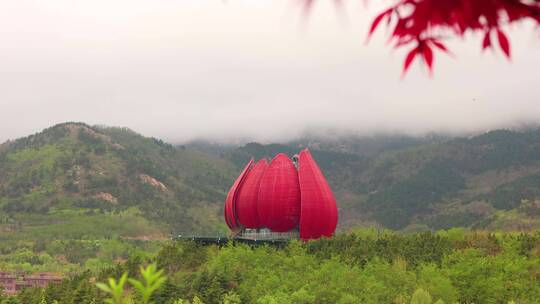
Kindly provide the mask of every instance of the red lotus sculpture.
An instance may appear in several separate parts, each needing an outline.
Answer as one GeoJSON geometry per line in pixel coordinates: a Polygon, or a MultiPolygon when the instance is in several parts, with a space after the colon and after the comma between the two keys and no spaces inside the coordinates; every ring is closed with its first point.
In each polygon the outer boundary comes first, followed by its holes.
{"type": "Polygon", "coordinates": [[[224,212],[226,223],[232,231],[239,231],[246,228],[251,229],[257,229],[266,228],[275,232],[287,232],[295,229],[299,229],[300,239],[315,239],[324,236],[330,237],[334,232],[337,226],[338,216],[335,198],[327,182],[308,149],[304,149],[299,155],[296,167],[291,159],[284,154],[280,153],[268,164],[265,158],[255,164],[253,159],[248,163],[229,191],[225,204],[224,212]]]}

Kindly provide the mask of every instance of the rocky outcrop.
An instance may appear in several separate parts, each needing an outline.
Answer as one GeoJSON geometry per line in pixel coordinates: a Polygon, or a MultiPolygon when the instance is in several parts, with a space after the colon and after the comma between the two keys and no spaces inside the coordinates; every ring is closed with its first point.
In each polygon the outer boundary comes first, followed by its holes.
{"type": "Polygon", "coordinates": [[[167,188],[163,183],[152,177],[148,175],[144,174],[140,174],[139,177],[140,179],[143,183],[148,184],[162,191],[166,191],[167,189],[167,188]]]}
{"type": "Polygon", "coordinates": [[[111,194],[109,193],[104,192],[100,192],[96,194],[95,193],[94,198],[97,199],[109,202],[113,204],[117,204],[118,203],[118,199],[111,194]]]}

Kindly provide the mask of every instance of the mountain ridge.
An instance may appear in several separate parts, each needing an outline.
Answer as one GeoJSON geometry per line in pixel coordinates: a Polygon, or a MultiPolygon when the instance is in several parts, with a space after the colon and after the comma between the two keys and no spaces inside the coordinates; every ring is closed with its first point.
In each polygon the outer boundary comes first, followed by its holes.
{"type": "Polygon", "coordinates": [[[225,231],[224,225],[220,224],[219,203],[224,195],[232,167],[226,163],[189,149],[178,149],[157,139],[144,137],[128,129],[93,127],[80,123],[65,123],[48,128],[39,133],[4,144],[0,154],[0,209],[9,216],[15,216],[36,213],[46,217],[51,212],[82,209],[86,212],[119,213],[132,209],[151,223],[164,224],[171,230],[186,231],[225,231]],[[209,221],[200,221],[205,217],[209,221]]]}
{"type": "Polygon", "coordinates": [[[241,146],[226,146],[203,142],[174,146],[156,138],[146,137],[126,128],[98,126],[70,122],[56,125],[32,135],[0,144],[0,226],[4,230],[14,228],[13,223],[20,223],[19,232],[36,227],[36,223],[61,222],[74,224],[71,219],[93,218],[109,223],[121,215],[128,217],[138,224],[117,233],[123,237],[136,238],[147,235],[164,236],[171,232],[187,234],[227,234],[222,215],[223,201],[230,186],[249,158],[271,157],[280,152],[292,155],[306,147],[310,148],[336,194],[340,215],[340,231],[359,226],[377,226],[414,231],[448,228],[458,226],[486,229],[532,229],[540,226],[540,154],[540,129],[518,130],[496,130],[475,136],[451,138],[434,136],[429,138],[387,137],[360,140],[354,137],[328,140],[317,138],[306,138],[279,144],[248,143],[241,146]]]}

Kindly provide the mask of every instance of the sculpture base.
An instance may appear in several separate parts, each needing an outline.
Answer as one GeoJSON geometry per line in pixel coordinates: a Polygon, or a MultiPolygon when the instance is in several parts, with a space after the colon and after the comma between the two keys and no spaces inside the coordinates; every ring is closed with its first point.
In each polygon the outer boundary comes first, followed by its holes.
{"type": "Polygon", "coordinates": [[[250,240],[282,240],[299,239],[299,233],[298,229],[294,229],[286,232],[275,232],[265,228],[261,229],[242,229],[239,233],[235,238],[250,240]]]}

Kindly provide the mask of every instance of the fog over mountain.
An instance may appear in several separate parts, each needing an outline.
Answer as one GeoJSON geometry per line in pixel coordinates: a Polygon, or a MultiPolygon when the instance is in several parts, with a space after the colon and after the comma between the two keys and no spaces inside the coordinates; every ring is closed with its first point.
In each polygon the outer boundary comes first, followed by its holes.
{"type": "Polygon", "coordinates": [[[229,1],[225,4],[218,0],[171,1],[116,0],[112,1],[54,0],[50,1],[21,0],[0,2],[0,141],[23,136],[59,122],[70,121],[129,127],[140,133],[176,143],[198,138],[225,141],[243,140],[284,141],[300,136],[307,131],[314,133],[342,131],[357,134],[390,133],[423,134],[431,132],[457,134],[507,127],[518,127],[540,121],[540,94],[537,70],[530,68],[540,66],[539,35],[528,23],[509,30],[513,49],[513,59],[510,63],[499,53],[480,53],[481,37],[467,36],[465,41],[449,41],[456,58],[438,54],[433,79],[417,63],[404,80],[399,79],[404,51],[391,51],[385,43],[384,31],[379,32],[367,46],[364,42],[369,22],[380,9],[374,1],[366,9],[361,3],[349,2],[346,19],[340,19],[331,4],[320,3],[311,14],[308,25],[300,27],[300,11],[287,0],[229,1]]]}

